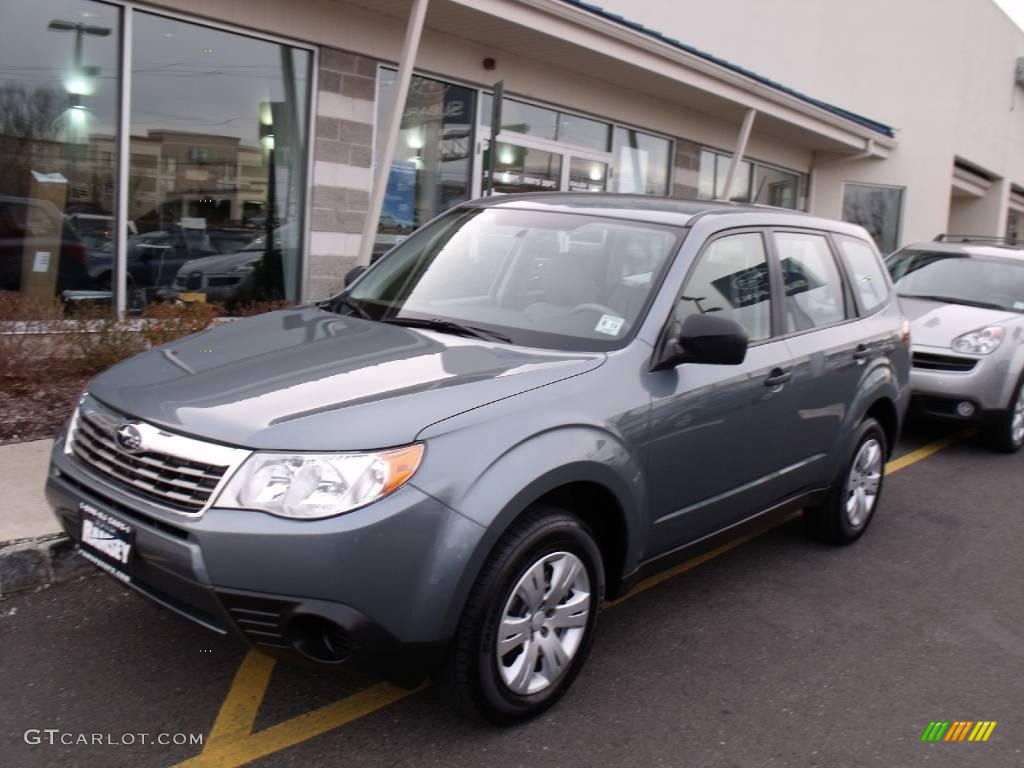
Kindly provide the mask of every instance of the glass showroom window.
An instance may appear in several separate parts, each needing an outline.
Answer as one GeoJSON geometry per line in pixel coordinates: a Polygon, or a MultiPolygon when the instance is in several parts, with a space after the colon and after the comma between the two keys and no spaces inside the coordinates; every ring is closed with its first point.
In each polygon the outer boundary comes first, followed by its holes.
{"type": "Polygon", "coordinates": [[[842,220],[863,226],[873,238],[884,256],[898,249],[901,220],[903,193],[902,188],[873,186],[860,184],[846,183],[844,187],[843,209],[842,220]]]}
{"type": "Polygon", "coordinates": [[[1022,220],[1024,216],[1020,211],[1009,210],[1007,220],[1007,228],[1006,237],[1012,241],[1016,241],[1024,239],[1024,231],[1022,231],[1022,220]]]}
{"type": "MultiPolygon", "coordinates": [[[[476,90],[424,77],[413,76],[401,122],[399,138],[389,177],[374,250],[374,257],[379,256],[418,227],[449,208],[470,198],[476,90]]],[[[389,124],[395,77],[395,71],[382,69],[380,73],[378,101],[378,127],[389,124]]]]}
{"type": "Polygon", "coordinates": [[[129,294],[133,307],[165,298],[223,302],[228,308],[256,301],[298,301],[308,135],[308,98],[312,56],[310,51],[148,13],[133,13],[127,268],[129,294]]]}
{"type": "Polygon", "coordinates": [[[669,190],[669,172],[671,152],[671,144],[669,140],[624,127],[616,126],[613,133],[613,156],[615,183],[615,192],[659,195],[667,195],[669,190]]]}
{"type": "Polygon", "coordinates": [[[71,300],[90,295],[109,296],[110,272],[93,261],[92,254],[113,247],[117,137],[119,9],[89,0],[38,0],[7,9],[0,27],[0,292],[16,292],[29,300],[52,301],[55,297],[71,300]]]}
{"type": "MultiPolygon", "coordinates": [[[[748,202],[798,210],[802,208],[801,193],[801,174],[787,171],[753,161],[743,160],[734,179],[732,193],[729,199],[739,202],[748,202]]],[[[725,179],[732,161],[731,156],[705,149],[701,153],[698,193],[698,199],[725,199],[725,179]]]]}

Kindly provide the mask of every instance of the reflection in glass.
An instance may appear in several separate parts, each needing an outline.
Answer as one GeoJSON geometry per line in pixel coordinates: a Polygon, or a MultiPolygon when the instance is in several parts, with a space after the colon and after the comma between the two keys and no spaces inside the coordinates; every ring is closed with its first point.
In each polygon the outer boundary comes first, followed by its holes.
{"type": "Polygon", "coordinates": [[[896,250],[898,246],[903,190],[899,188],[883,187],[847,183],[844,188],[843,213],[843,220],[861,225],[869,232],[883,254],[888,254],[896,250]]]}
{"type": "Polygon", "coordinates": [[[308,89],[312,56],[308,51],[138,11],[134,16],[129,187],[128,283],[137,303],[176,296],[190,300],[224,301],[230,305],[250,301],[297,300],[308,127],[308,89]],[[257,238],[262,250],[252,250],[257,238]]]}
{"type": "Polygon", "coordinates": [[[766,255],[761,234],[746,233],[717,238],[706,248],[689,278],[677,305],[675,320],[681,324],[689,315],[712,313],[738,322],[744,329],[751,341],[765,340],[770,336],[771,314],[770,304],[771,296],[766,255]]]}
{"type": "MultiPolygon", "coordinates": [[[[559,191],[562,154],[498,142],[495,165],[494,192],[502,194],[542,191],[559,191]]],[[[489,149],[484,155],[484,188],[487,188],[489,149]]]]}
{"type": "Polygon", "coordinates": [[[783,273],[786,299],[784,304],[785,326],[787,333],[807,330],[832,324],[843,320],[846,316],[842,278],[825,236],[800,233],[778,232],[774,236],[780,264],[783,273]]]}
{"type": "Polygon", "coordinates": [[[573,157],[570,161],[568,186],[570,191],[593,192],[602,192],[606,190],[606,184],[608,168],[607,164],[602,162],[573,157]]]}
{"type": "Polygon", "coordinates": [[[1011,210],[1008,212],[1006,238],[1011,241],[1018,241],[1024,239],[1024,233],[1021,226],[1024,215],[1019,211],[1011,210]]]}
{"type": "Polygon", "coordinates": [[[698,188],[698,198],[708,200],[714,198],[715,190],[715,154],[707,150],[702,150],[700,154],[700,166],[698,188]]]}
{"type": "Polygon", "coordinates": [[[799,180],[798,175],[756,164],[754,168],[754,191],[751,202],[785,208],[793,209],[797,208],[799,180]]]}
{"type": "Polygon", "coordinates": [[[865,241],[858,238],[835,234],[833,236],[853,281],[854,289],[858,293],[861,304],[865,312],[871,312],[882,304],[888,298],[889,292],[882,265],[872,247],[865,241]]]}
{"type": "Polygon", "coordinates": [[[105,246],[112,249],[116,170],[119,9],[87,0],[38,0],[6,9],[0,29],[0,291],[13,291],[33,300],[96,298],[110,300],[110,261],[94,266],[92,252],[105,246]]]}
{"type": "Polygon", "coordinates": [[[727,191],[725,186],[732,161],[730,157],[718,154],[716,162],[715,199],[726,199],[737,202],[749,202],[750,194],[750,186],[751,164],[745,160],[741,161],[732,182],[732,189],[727,191]]]}
{"type": "MultiPolygon", "coordinates": [[[[468,199],[471,194],[471,169],[475,90],[428,78],[413,76],[402,119],[396,153],[392,163],[374,250],[375,257],[385,252],[415,229],[449,208],[468,199]]],[[[382,69],[378,102],[378,126],[389,124],[395,78],[395,71],[382,69]]]]}
{"type": "MultiPolygon", "coordinates": [[[[532,137],[602,152],[608,152],[610,128],[609,123],[519,101],[505,97],[502,103],[501,130],[527,135],[532,137]]],[[[481,100],[481,113],[482,123],[489,131],[493,99],[491,94],[484,94],[481,100]]]]}
{"type": "Polygon", "coordinates": [[[669,169],[671,144],[668,140],[631,129],[616,126],[613,133],[613,155],[615,167],[615,187],[617,192],[662,195],[668,195],[669,169]]]}

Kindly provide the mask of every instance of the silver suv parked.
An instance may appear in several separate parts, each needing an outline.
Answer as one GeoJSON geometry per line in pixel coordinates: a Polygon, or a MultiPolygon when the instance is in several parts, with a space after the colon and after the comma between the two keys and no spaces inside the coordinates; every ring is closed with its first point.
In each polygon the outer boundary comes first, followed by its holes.
{"type": "Polygon", "coordinates": [[[887,262],[903,308],[912,321],[912,412],[923,416],[978,424],[987,443],[998,451],[1017,452],[1024,444],[1024,242],[965,236],[940,236],[936,241],[908,246],[892,254],[887,262]]]}
{"type": "Polygon", "coordinates": [[[463,204],[426,225],[328,301],[242,320],[149,351],[96,377],[55,447],[46,491],[59,519],[87,558],[141,594],[218,633],[235,632],[264,650],[332,665],[368,663],[406,684],[433,673],[451,701],[498,724],[534,716],[555,702],[577,676],[590,649],[602,600],[626,593],[637,580],[766,518],[802,508],[810,531],[840,545],[861,537],[878,507],[885,467],[909,398],[908,334],[879,255],[860,227],[772,209],[627,196],[576,194],[510,196],[463,204]]]}

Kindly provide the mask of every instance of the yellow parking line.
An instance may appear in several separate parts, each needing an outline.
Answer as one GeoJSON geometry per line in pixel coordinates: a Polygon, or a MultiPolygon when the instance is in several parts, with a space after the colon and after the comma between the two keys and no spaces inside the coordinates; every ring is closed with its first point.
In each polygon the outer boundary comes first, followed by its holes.
{"type": "Polygon", "coordinates": [[[251,733],[257,712],[265,694],[275,663],[274,659],[251,649],[243,660],[235,676],[228,694],[221,707],[207,740],[214,742],[245,736],[251,733]]]}
{"type": "Polygon", "coordinates": [[[887,474],[892,474],[906,467],[916,463],[942,450],[963,437],[967,433],[959,433],[950,437],[930,443],[924,446],[888,462],[886,466],[886,470],[887,474]]]}
{"type": "MultiPolygon", "coordinates": [[[[378,683],[348,697],[256,732],[251,731],[254,721],[270,680],[275,661],[256,651],[250,651],[240,666],[201,753],[179,764],[178,768],[234,768],[298,744],[380,710],[427,687],[428,683],[411,690],[384,683],[378,683]]],[[[625,596],[606,603],[604,607],[613,607],[638,594],[690,570],[798,517],[799,512],[758,529],[640,582],[625,596]]],[[[892,474],[932,456],[959,439],[958,435],[931,443],[889,462],[886,466],[887,474],[892,474]]]]}

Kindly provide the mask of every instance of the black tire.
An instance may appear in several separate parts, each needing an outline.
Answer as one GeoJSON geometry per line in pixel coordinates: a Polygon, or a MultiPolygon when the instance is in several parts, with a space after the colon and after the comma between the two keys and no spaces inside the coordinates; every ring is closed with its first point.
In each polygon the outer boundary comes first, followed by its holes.
{"type": "Polygon", "coordinates": [[[1024,377],[1016,383],[1015,391],[1008,408],[993,415],[985,425],[981,435],[984,443],[990,448],[997,451],[1010,454],[1018,452],[1024,445],[1024,434],[1019,433],[1015,436],[1015,419],[1018,414],[1017,410],[1024,399],[1024,377]]]}
{"type": "Polygon", "coordinates": [[[816,538],[834,545],[848,545],[860,538],[869,526],[881,500],[885,473],[884,468],[888,452],[885,432],[874,418],[867,417],[858,428],[852,448],[834,482],[825,501],[818,506],[805,509],[803,514],[807,531],[816,538]],[[880,469],[877,480],[877,489],[873,501],[863,517],[851,517],[847,510],[847,504],[851,497],[848,484],[862,451],[873,440],[880,454],[880,469]]]}
{"type": "MultiPolygon", "coordinates": [[[[437,679],[442,695],[466,715],[498,725],[510,725],[535,717],[556,703],[570,686],[582,667],[591,647],[604,591],[605,580],[601,554],[593,534],[579,518],[561,509],[546,505],[537,505],[526,512],[502,537],[485,563],[464,609],[450,654],[437,679]],[[515,588],[530,568],[546,556],[569,552],[582,562],[589,582],[590,600],[583,636],[563,671],[544,690],[524,695],[514,692],[502,678],[496,646],[500,621],[515,588]]],[[[550,584],[546,582],[544,591],[549,594],[550,584]]]]}

